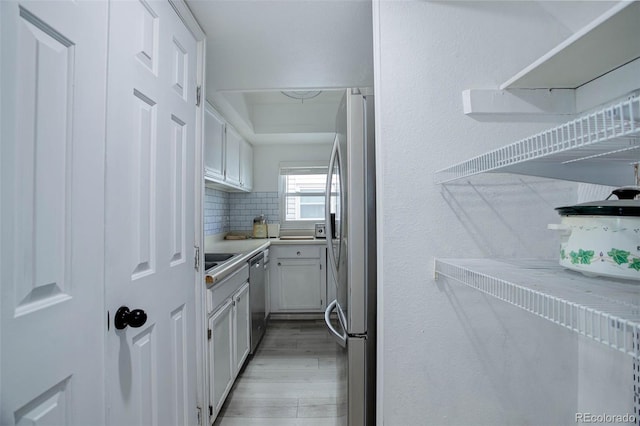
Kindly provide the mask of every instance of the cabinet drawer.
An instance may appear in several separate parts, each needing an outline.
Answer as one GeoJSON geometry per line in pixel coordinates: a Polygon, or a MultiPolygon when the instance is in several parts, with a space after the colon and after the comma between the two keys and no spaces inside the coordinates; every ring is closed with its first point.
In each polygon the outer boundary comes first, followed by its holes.
{"type": "Polygon", "coordinates": [[[293,245],[284,247],[278,246],[272,246],[272,252],[271,256],[274,258],[312,258],[316,259],[320,258],[321,249],[324,249],[324,246],[316,245],[293,245]]]}
{"type": "Polygon", "coordinates": [[[207,289],[207,312],[210,314],[219,306],[232,296],[249,278],[249,269],[247,263],[222,281],[207,289]]]}

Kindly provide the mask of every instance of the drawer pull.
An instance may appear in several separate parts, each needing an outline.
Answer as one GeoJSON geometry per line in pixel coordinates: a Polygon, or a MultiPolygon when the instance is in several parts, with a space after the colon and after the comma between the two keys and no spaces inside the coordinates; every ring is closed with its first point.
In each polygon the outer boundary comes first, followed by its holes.
{"type": "Polygon", "coordinates": [[[297,256],[300,256],[301,254],[301,252],[299,251],[297,251],[297,256]]]}

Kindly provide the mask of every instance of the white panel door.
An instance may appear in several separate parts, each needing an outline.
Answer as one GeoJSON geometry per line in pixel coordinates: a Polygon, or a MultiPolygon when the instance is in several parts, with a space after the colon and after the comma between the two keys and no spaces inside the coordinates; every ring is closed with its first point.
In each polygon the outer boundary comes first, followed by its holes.
{"type": "Polygon", "coordinates": [[[0,301],[1,371],[0,390],[0,425],[98,425],[104,423],[104,332],[106,325],[104,310],[104,148],[107,34],[107,3],[87,1],[25,2],[1,1],[0,12],[2,77],[0,86],[1,118],[0,184],[1,190],[0,301]]]}
{"type": "Polygon", "coordinates": [[[196,400],[196,379],[194,233],[196,87],[196,42],[167,1],[115,1],[110,4],[106,189],[106,303],[110,318],[107,342],[107,373],[108,425],[192,425],[197,423],[196,400]],[[126,305],[132,313],[139,308],[147,314],[145,323],[138,314],[124,329],[117,329],[117,311],[126,305]]]}

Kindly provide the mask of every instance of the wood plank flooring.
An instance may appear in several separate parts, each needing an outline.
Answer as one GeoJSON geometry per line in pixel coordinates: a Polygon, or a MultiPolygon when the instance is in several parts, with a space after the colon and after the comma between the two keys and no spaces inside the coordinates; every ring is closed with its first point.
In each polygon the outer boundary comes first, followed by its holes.
{"type": "Polygon", "coordinates": [[[234,385],[214,424],[218,426],[334,426],[346,424],[346,404],[340,401],[340,389],[344,389],[344,382],[339,383],[338,376],[337,356],[339,347],[329,334],[323,320],[287,321],[269,321],[266,333],[254,356],[250,358],[234,385]]]}

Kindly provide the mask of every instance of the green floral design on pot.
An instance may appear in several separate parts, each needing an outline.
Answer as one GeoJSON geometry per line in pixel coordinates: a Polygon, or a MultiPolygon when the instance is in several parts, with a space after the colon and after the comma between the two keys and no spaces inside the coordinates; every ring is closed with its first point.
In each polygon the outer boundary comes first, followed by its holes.
{"type": "Polygon", "coordinates": [[[570,251],[571,261],[572,264],[590,264],[593,258],[594,254],[594,250],[587,250],[579,249],[578,254],[574,251],[570,251]]]}
{"type": "MultiPolygon", "coordinates": [[[[618,265],[628,264],[628,268],[633,269],[636,271],[640,272],[640,257],[633,256],[629,251],[613,248],[607,252],[609,259],[618,265]]],[[[587,265],[592,263],[595,261],[594,256],[595,252],[592,250],[579,249],[578,252],[572,251],[569,254],[572,264],[576,264],[587,265]]],[[[564,249],[561,249],[561,259],[563,260],[567,258],[566,254],[564,249]]],[[[603,253],[600,252],[600,258],[603,262],[607,257],[603,258],[603,253]]]]}
{"type": "Polygon", "coordinates": [[[629,268],[633,269],[637,271],[640,271],[640,259],[635,257],[629,265],[629,268]]]}
{"type": "Polygon", "coordinates": [[[624,250],[620,250],[612,247],[611,251],[607,252],[607,253],[612,259],[615,263],[619,265],[629,263],[629,259],[628,258],[630,254],[630,252],[624,250]]]}

